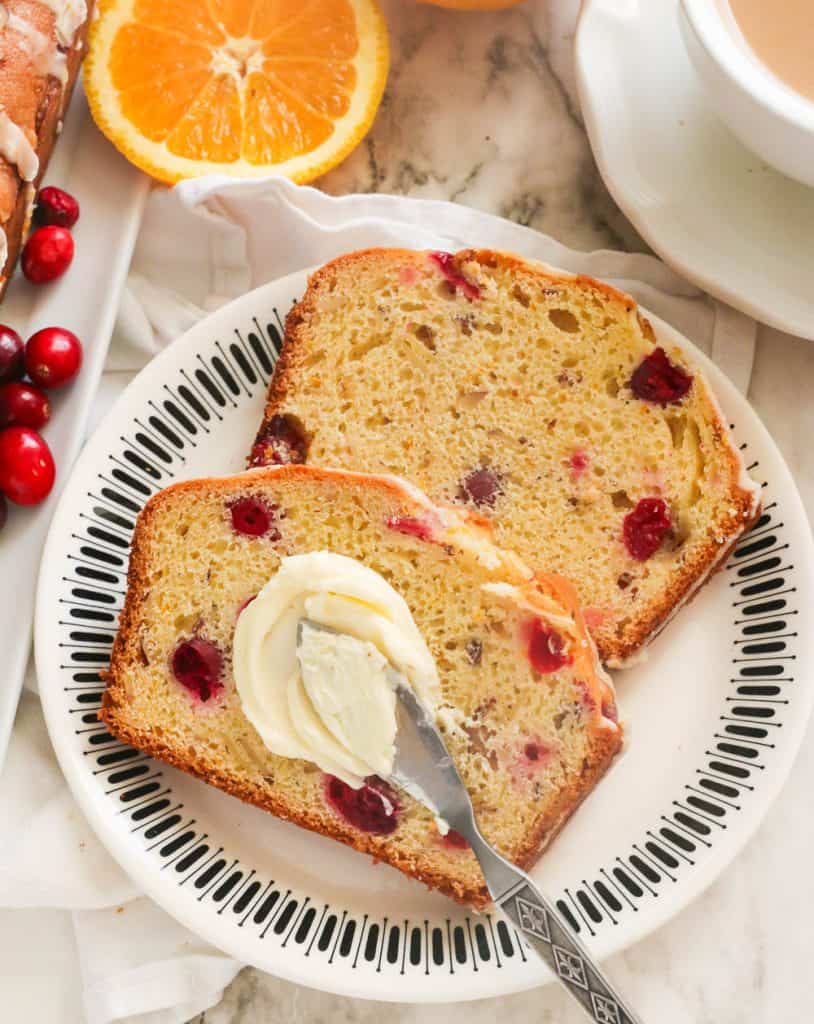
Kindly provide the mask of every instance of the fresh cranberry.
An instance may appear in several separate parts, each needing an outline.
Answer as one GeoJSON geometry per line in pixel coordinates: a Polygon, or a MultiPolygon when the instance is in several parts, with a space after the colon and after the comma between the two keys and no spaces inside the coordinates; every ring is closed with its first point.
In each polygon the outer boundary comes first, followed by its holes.
{"type": "Polygon", "coordinates": [[[71,264],[74,254],[74,240],[69,230],[56,225],[49,225],[37,229],[29,237],[22,252],[21,265],[25,277],[34,284],[48,283],[62,276],[71,264]]]}
{"type": "Polygon", "coordinates": [[[275,414],[255,442],[250,457],[250,466],[256,466],[305,463],[308,449],[308,441],[303,428],[297,418],[289,414],[275,414]]]}
{"type": "Polygon", "coordinates": [[[646,357],[633,373],[630,384],[633,393],[642,400],[664,405],[679,402],[690,389],[693,378],[680,367],[671,362],[663,348],[658,347],[646,357]]]}
{"type": "Polygon", "coordinates": [[[6,523],[8,514],[7,503],[4,495],[0,491],[0,530],[2,530],[6,523]]]}
{"type": "Polygon", "coordinates": [[[429,253],[429,258],[438,266],[446,280],[456,289],[460,290],[469,301],[480,299],[481,295],[480,288],[474,283],[465,278],[456,268],[454,255],[447,252],[438,251],[429,253]]]}
{"type": "Polygon", "coordinates": [[[471,846],[468,842],[457,830],[450,828],[446,834],[441,837],[441,842],[443,846],[453,849],[467,849],[471,846]]]}
{"type": "Polygon", "coordinates": [[[43,388],[59,388],[72,380],[78,373],[81,367],[83,354],[81,343],[77,336],[70,331],[59,327],[47,327],[38,331],[27,340],[25,351],[25,368],[32,381],[43,388]]]}
{"type": "Polygon", "coordinates": [[[55,468],[53,458],[46,442],[36,431],[28,427],[14,425],[0,431],[0,489],[8,499],[20,505],[36,505],[43,501],[51,490],[55,477],[55,468]]]}
{"type": "Polygon", "coordinates": [[[639,501],[633,510],[626,515],[623,521],[623,539],[629,553],[636,561],[644,561],[651,557],[660,546],[671,526],[669,511],[665,501],[660,498],[644,498],[639,501]]]}
{"type": "Polygon", "coordinates": [[[222,673],[223,669],[223,658],[218,646],[198,636],[190,640],[181,642],[176,648],[172,656],[171,663],[172,672],[176,679],[204,704],[218,695],[223,687],[222,673]]]}
{"type": "Polygon", "coordinates": [[[6,325],[0,325],[0,383],[21,378],[24,374],[24,342],[18,333],[6,325]]]}
{"type": "Polygon", "coordinates": [[[571,663],[573,659],[571,655],[564,652],[563,638],[552,628],[543,624],[538,618],[530,621],[526,629],[527,655],[533,668],[540,674],[550,674],[571,663]]]}
{"type": "Polygon", "coordinates": [[[392,516],[387,518],[386,523],[387,527],[397,532],[405,535],[412,536],[424,541],[433,541],[433,525],[428,519],[422,518],[403,516],[392,516]]]}
{"type": "Polygon", "coordinates": [[[325,795],[328,802],[346,821],[363,832],[382,835],[392,834],[397,827],[400,807],[394,790],[382,780],[374,776],[368,777],[362,787],[354,789],[333,775],[326,775],[325,795]]]}
{"type": "Polygon", "coordinates": [[[259,537],[269,534],[271,540],[277,540],[281,537],[279,531],[274,525],[275,514],[277,507],[258,498],[247,496],[236,500],[228,505],[232,525],[235,531],[253,537],[259,537]]]}
{"type": "Polygon", "coordinates": [[[473,502],[479,506],[485,505],[489,507],[494,507],[497,497],[502,493],[501,478],[497,472],[487,467],[482,467],[469,473],[460,483],[458,493],[459,499],[473,502]]]}
{"type": "Polygon", "coordinates": [[[39,225],[55,225],[67,229],[72,228],[79,218],[80,210],[77,200],[69,193],[57,187],[47,186],[39,191],[36,202],[35,219],[39,225]]]}
{"type": "Polygon", "coordinates": [[[0,386],[0,428],[14,423],[36,429],[42,428],[50,419],[50,404],[45,394],[38,389],[24,382],[10,381],[0,386]]]}

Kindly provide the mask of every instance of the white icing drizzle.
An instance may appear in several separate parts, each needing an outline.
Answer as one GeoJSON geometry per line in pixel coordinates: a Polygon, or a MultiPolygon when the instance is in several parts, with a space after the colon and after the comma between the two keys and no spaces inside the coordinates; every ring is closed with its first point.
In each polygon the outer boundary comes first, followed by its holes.
{"type": "Polygon", "coordinates": [[[29,56],[35,70],[40,74],[53,76],[64,86],[68,79],[67,56],[58,50],[55,40],[39,31],[25,19],[13,13],[6,12],[6,26],[20,35],[23,41],[22,48],[29,56]]]}
{"type": "Polygon", "coordinates": [[[36,189],[32,183],[28,183],[24,188],[25,211],[22,234],[23,238],[27,236],[32,220],[36,195],[36,189]]]}
{"type": "Polygon", "coordinates": [[[85,21],[87,17],[87,9],[86,0],[41,0],[39,1],[52,10],[55,16],[55,25],[57,38],[61,46],[66,47],[70,46],[78,29],[85,21]]]}
{"type": "Polygon", "coordinates": [[[7,237],[4,229],[0,228],[0,275],[1,275],[0,280],[4,280],[5,276],[2,273],[8,258],[8,248],[7,237]]]}
{"type": "Polygon", "coordinates": [[[31,181],[36,178],[39,168],[39,159],[33,147],[19,126],[10,119],[4,110],[0,110],[0,154],[11,164],[17,167],[20,177],[25,181],[31,181]]]}

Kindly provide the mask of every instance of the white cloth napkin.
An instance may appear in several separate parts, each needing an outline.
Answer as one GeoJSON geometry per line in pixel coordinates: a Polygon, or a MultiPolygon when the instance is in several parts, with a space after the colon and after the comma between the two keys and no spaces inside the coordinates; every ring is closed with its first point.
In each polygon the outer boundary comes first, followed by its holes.
{"type": "MultiPolygon", "coordinates": [[[[150,196],[107,367],[122,383],[162,348],[210,310],[260,284],[359,247],[389,244],[451,249],[469,246],[503,247],[566,269],[607,279],[634,294],[642,304],[677,327],[717,360],[743,391],[748,388],[755,342],[755,324],[750,319],[709,299],[653,257],[606,251],[580,254],[530,229],[454,204],[377,195],[336,198],[277,179],[248,183],[218,177],[184,183],[172,191],[158,190],[150,196]]],[[[181,1024],[216,1002],[241,965],[194,937],[138,892],[93,835],[76,806],[51,752],[32,678],[28,680],[0,787],[0,820],[15,824],[0,831],[0,908],[62,908],[72,912],[88,1024],[181,1024]]]]}

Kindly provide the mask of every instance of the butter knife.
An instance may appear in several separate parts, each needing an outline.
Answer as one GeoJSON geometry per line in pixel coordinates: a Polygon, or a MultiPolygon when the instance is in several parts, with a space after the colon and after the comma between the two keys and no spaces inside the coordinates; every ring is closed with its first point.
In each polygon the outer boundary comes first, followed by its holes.
{"type": "MultiPolygon", "coordinates": [[[[514,925],[592,1020],[598,1024],[641,1024],[640,1019],[626,1004],[552,902],[545,897],[527,874],[501,856],[484,838],[477,826],[471,800],[433,718],[418,700],[402,675],[389,663],[386,671],[396,693],[397,734],[395,758],[389,781],[408,792],[425,796],[439,816],[468,842],[479,863],[494,903],[514,925]]],[[[335,630],[307,619],[300,619],[297,637],[298,647],[301,641],[303,625],[331,632],[335,630]]]]}
{"type": "Polygon", "coordinates": [[[441,818],[467,840],[479,863],[494,903],[509,919],[592,1020],[600,1024],[639,1024],[640,1019],[627,1005],[551,901],[546,898],[527,874],[501,856],[484,838],[478,828],[470,798],[436,725],[399,673],[390,665],[397,696],[397,722],[396,753],[391,781],[403,789],[423,792],[433,804],[441,818]]]}

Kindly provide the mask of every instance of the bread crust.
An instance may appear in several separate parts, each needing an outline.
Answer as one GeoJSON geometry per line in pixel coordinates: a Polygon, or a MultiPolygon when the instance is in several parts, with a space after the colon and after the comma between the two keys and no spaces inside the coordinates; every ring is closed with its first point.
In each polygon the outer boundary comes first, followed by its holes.
{"type": "MultiPolygon", "coordinates": [[[[64,86],[54,77],[39,75],[33,72],[24,52],[12,43],[5,32],[0,35],[0,78],[5,77],[10,96],[3,96],[3,105],[9,109],[13,120],[15,109],[28,110],[35,104],[34,129],[36,136],[35,150],[39,160],[38,174],[32,182],[23,181],[16,167],[0,155],[0,227],[5,231],[7,243],[7,258],[0,271],[0,302],[5,294],[28,230],[33,199],[47,170],[87,47],[87,39],[95,1],[89,0],[87,18],[77,31],[70,49],[66,51],[67,80],[64,86]]],[[[17,12],[40,31],[45,31],[47,11],[38,12],[28,0],[5,0],[10,13],[17,12]]]]}
{"type": "MultiPolygon", "coordinates": [[[[594,635],[602,662],[619,669],[634,661],[637,654],[714,573],[723,567],[726,557],[740,538],[754,525],[761,513],[761,504],[754,493],[741,485],[743,467],[739,455],[731,443],[716,403],[704,381],[704,396],[707,415],[714,426],[715,445],[725,453],[729,470],[729,491],[717,521],[709,524],[710,540],[676,570],[661,595],[631,614],[621,634],[611,636],[600,630],[594,635]]],[[[337,272],[365,260],[386,256],[397,258],[400,263],[418,268],[426,258],[426,253],[408,249],[371,248],[342,255],[311,274],[306,293],[287,315],[281,352],[270,384],[263,419],[255,439],[255,445],[261,442],[273,416],[285,413],[288,397],[296,393],[296,374],[305,357],[307,321],[317,312],[317,299],[321,289],[329,288],[337,272]]],[[[487,249],[458,251],[453,258],[456,268],[472,260],[492,269],[499,265],[519,275],[533,275],[554,287],[565,282],[595,292],[623,306],[627,314],[636,318],[645,337],[655,344],[656,336],[651,324],[641,313],[632,297],[605,283],[584,275],[569,275],[511,254],[487,249]]]]}
{"type": "MultiPolygon", "coordinates": [[[[139,513],[130,554],[127,590],[108,670],[102,674],[106,682],[99,717],[117,739],[221,789],[227,793],[297,825],[339,841],[392,866],[459,902],[482,910],[491,899],[478,869],[474,885],[455,875],[423,865],[393,844],[345,825],[341,819],[327,811],[324,815],[302,814],[271,788],[265,788],[219,768],[196,751],[180,751],[151,731],[134,727],[128,718],[127,674],[129,665],[138,663],[140,656],[139,625],[146,592],[153,519],[160,514],[163,503],[195,492],[200,482],[186,481],[171,486],[153,496],[139,513]]],[[[584,726],[591,733],[580,776],[572,785],[563,788],[543,819],[526,838],[516,859],[522,868],[530,868],[586,796],[593,789],[622,745],[622,730],[603,727],[600,713],[584,726]]],[[[415,494],[396,478],[306,466],[292,465],[251,471],[250,477],[274,479],[346,480],[350,484],[374,488],[420,511],[415,494]]],[[[206,481],[210,488],[228,493],[234,480],[246,480],[246,474],[206,481]]]]}

